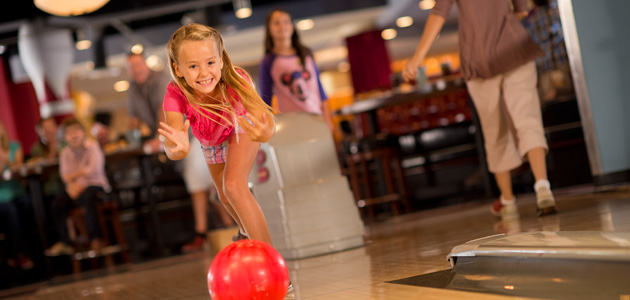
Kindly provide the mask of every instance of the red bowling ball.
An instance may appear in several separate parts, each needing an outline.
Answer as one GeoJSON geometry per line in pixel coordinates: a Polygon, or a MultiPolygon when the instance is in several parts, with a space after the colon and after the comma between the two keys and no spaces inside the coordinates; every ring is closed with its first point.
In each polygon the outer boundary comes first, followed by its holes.
{"type": "Polygon", "coordinates": [[[269,300],[284,299],[287,293],[289,282],[289,273],[283,257],[272,247],[264,242],[253,240],[242,240],[230,244],[220,251],[214,259],[209,269],[207,278],[209,293],[213,300],[248,300],[261,299],[269,300]]]}

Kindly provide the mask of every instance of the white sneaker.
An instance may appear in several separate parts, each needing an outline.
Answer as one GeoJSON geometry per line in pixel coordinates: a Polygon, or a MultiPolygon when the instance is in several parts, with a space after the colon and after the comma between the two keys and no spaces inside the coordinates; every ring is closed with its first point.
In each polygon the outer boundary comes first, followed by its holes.
{"type": "Polygon", "coordinates": [[[75,253],[75,252],[73,247],[62,242],[58,242],[48,249],[45,250],[45,255],[48,256],[72,255],[75,253]]]}
{"type": "Polygon", "coordinates": [[[549,215],[557,213],[556,203],[553,195],[549,188],[540,188],[536,191],[537,207],[537,216],[542,216],[549,215]]]}
{"type": "Polygon", "coordinates": [[[504,220],[510,220],[519,219],[519,213],[517,205],[515,203],[511,203],[513,204],[504,205],[501,210],[501,219],[504,220]]]}
{"type": "Polygon", "coordinates": [[[498,199],[493,202],[493,204],[490,208],[491,213],[498,217],[505,220],[506,219],[512,220],[513,219],[518,219],[519,215],[518,208],[515,202],[510,203],[505,205],[501,203],[502,202],[498,199]]]}

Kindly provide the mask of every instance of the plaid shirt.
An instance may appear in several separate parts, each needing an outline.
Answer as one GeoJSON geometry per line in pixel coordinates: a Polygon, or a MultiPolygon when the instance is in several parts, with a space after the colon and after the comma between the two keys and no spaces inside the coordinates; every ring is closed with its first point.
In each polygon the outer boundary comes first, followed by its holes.
{"type": "Polygon", "coordinates": [[[536,58],[537,67],[539,72],[543,72],[555,69],[559,66],[568,62],[568,58],[563,35],[561,23],[559,15],[557,1],[551,0],[548,7],[538,7],[533,9],[527,18],[523,21],[524,25],[530,32],[534,41],[538,43],[544,52],[546,56],[536,58]]]}

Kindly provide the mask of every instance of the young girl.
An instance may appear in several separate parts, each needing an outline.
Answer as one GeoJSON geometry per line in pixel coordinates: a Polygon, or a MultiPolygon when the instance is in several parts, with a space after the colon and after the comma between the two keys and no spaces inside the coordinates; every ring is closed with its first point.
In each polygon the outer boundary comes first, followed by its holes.
{"type": "Polygon", "coordinates": [[[268,14],[265,25],[265,55],[260,68],[260,76],[261,96],[266,103],[271,105],[272,95],[276,96],[278,108],[281,113],[300,111],[321,115],[334,133],[334,127],[329,110],[326,103],[327,98],[319,78],[319,72],[310,50],[301,43],[298,33],[295,29],[292,19],[288,12],[280,9],[275,9],[268,14]]]}
{"type": "Polygon", "coordinates": [[[68,232],[67,219],[69,211],[75,207],[80,206],[85,210],[85,220],[90,240],[92,250],[98,253],[104,247],[103,232],[99,222],[97,206],[104,192],[111,189],[105,171],[105,156],[98,142],[88,138],[85,128],[75,117],[65,118],[62,124],[64,140],[67,146],[63,148],[59,156],[59,173],[65,185],[65,189],[56,196],[51,204],[51,213],[53,222],[57,230],[59,241],[44,252],[49,256],[68,255],[74,254],[75,250],[72,246],[72,242],[68,232]]]}
{"type": "Polygon", "coordinates": [[[234,68],[224,47],[222,38],[218,31],[208,26],[197,24],[189,24],[178,29],[172,36],[167,45],[171,73],[173,80],[168,85],[163,105],[166,123],[160,123],[159,133],[165,137],[165,152],[170,159],[177,160],[184,158],[190,151],[188,128],[192,126],[192,132],[202,144],[201,148],[218,191],[220,200],[241,229],[235,240],[249,238],[272,244],[266,221],[261,209],[248,188],[248,178],[261,142],[267,142],[275,133],[275,123],[269,107],[258,95],[248,74],[243,70],[234,68]]]}

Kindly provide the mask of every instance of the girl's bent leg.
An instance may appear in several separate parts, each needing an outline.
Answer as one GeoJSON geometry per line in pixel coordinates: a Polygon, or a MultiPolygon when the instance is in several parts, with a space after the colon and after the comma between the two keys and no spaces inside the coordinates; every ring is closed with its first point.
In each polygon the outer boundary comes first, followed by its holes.
{"type": "Polygon", "coordinates": [[[260,207],[250,190],[248,184],[248,180],[260,143],[252,142],[245,134],[241,134],[237,143],[236,136],[231,136],[228,145],[228,150],[223,179],[223,190],[228,201],[238,216],[248,235],[252,239],[259,240],[271,245],[272,243],[266,220],[260,207]]]}
{"type": "Polygon", "coordinates": [[[224,176],[225,164],[223,163],[221,164],[208,164],[209,169],[217,190],[218,195],[221,202],[224,207],[228,213],[233,219],[237,224],[241,232],[246,232],[241,220],[235,210],[230,203],[225,194],[224,189],[224,176]]]}

